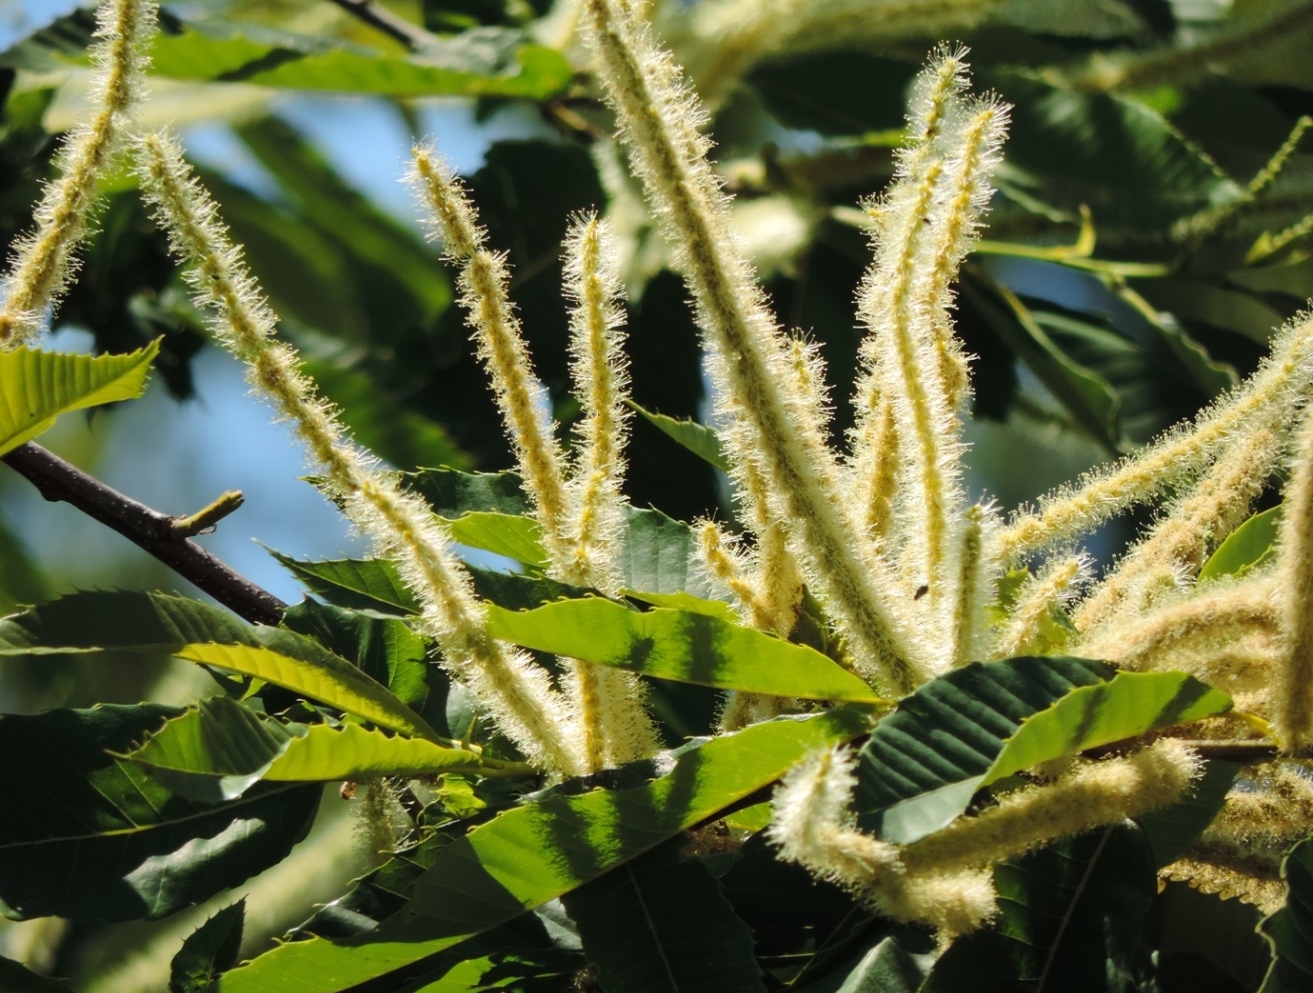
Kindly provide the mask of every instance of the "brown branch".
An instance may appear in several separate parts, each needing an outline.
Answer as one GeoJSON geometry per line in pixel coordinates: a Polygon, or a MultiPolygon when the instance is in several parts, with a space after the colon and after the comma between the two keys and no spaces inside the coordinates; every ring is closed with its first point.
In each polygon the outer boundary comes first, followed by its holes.
{"type": "Polygon", "coordinates": [[[436,40],[434,35],[422,28],[409,22],[372,0],[332,0],[336,5],[367,24],[405,45],[412,50],[420,50],[436,40]]]}
{"type": "Polygon", "coordinates": [[[125,537],[245,619],[256,624],[277,625],[287,604],[249,581],[183,534],[199,517],[207,527],[236,508],[241,495],[227,494],[198,514],[182,518],[165,515],[117,491],[36,444],[28,443],[9,452],[1,459],[34,484],[46,501],[66,502],[125,537]]]}

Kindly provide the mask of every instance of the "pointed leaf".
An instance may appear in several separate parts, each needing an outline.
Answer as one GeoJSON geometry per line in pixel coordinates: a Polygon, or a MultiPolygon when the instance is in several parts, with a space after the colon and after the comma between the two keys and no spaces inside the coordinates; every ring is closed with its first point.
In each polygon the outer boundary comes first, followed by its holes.
{"type": "Polygon", "coordinates": [[[676,442],[721,471],[728,472],[730,468],[719,439],[714,430],[692,420],[679,419],[649,411],[633,401],[628,401],[627,405],[650,423],[676,442]]]}
{"type": "Polygon", "coordinates": [[[189,80],[216,80],[264,86],[408,96],[440,95],[548,97],[568,84],[572,73],[560,54],[543,46],[522,44],[519,32],[490,30],[439,40],[423,53],[407,56],[249,25],[221,28],[196,24],[179,31],[160,34],[152,54],[151,71],[157,75],[189,80]]]}
{"type": "Polygon", "coordinates": [[[681,843],[675,840],[626,863],[563,898],[566,908],[578,927],[587,957],[597,967],[599,984],[606,993],[765,993],[754,953],[753,935],[722,893],[720,885],[700,859],[679,859],[681,843]]]}
{"type": "Polygon", "coordinates": [[[834,711],[808,718],[771,721],[681,749],[670,771],[649,783],[629,789],[593,791],[573,796],[558,794],[508,811],[439,849],[431,867],[416,881],[411,902],[398,914],[357,938],[334,942],[319,938],[283,945],[222,977],[215,993],[336,993],[429,956],[576,888],[657,845],[773,781],[810,751],[849,740],[864,731],[866,719],[854,712],[834,711]]]}
{"type": "Polygon", "coordinates": [[[1240,577],[1269,560],[1275,553],[1275,546],[1281,519],[1282,506],[1278,505],[1250,517],[1225,539],[1204,564],[1198,577],[1200,581],[1215,579],[1224,576],[1240,577]]]}
{"type": "Polygon", "coordinates": [[[1291,993],[1308,990],[1313,983],[1313,837],[1296,845],[1283,861],[1281,873],[1287,885],[1286,905],[1261,923],[1259,929],[1271,947],[1274,960],[1259,993],[1291,993]]]}
{"type": "Polygon", "coordinates": [[[639,612],[608,600],[594,597],[556,602],[530,611],[509,611],[491,604],[487,612],[492,634],[522,646],[588,662],[609,665],[650,676],[707,686],[783,696],[871,703],[881,701],[865,682],[812,648],[794,644],[706,613],[662,608],[639,612]]]}
{"type": "Polygon", "coordinates": [[[59,710],[36,716],[0,716],[0,775],[25,802],[0,805],[0,914],[13,919],[57,915],[83,920],[157,919],[204,900],[281,860],[309,828],[321,793],[320,786],[259,785],[235,802],[217,805],[194,802],[170,792],[133,764],[108,753],[125,750],[180,711],[155,705],[101,706],[88,710],[59,710]]]}
{"type": "Polygon", "coordinates": [[[470,512],[448,522],[448,530],[453,540],[461,544],[498,554],[534,568],[544,568],[549,560],[542,542],[542,527],[535,521],[526,517],[490,512],[470,512]]]}
{"type": "Polygon", "coordinates": [[[312,592],[320,595],[332,603],[346,608],[376,610],[390,613],[411,614],[419,612],[419,603],[402,581],[394,565],[385,559],[308,561],[295,559],[270,549],[272,555],[312,592]]]}
{"type": "Polygon", "coordinates": [[[139,397],[145,388],[149,368],[159,349],[158,340],[146,348],[124,355],[91,356],[48,352],[22,348],[0,353],[0,455],[35,438],[49,428],[62,413],[139,397]]]}
{"type": "Polygon", "coordinates": [[[1116,993],[1143,988],[1139,982],[1147,977],[1149,953],[1142,945],[1141,924],[1156,892],[1156,877],[1147,844],[1135,826],[1122,824],[1076,838],[998,867],[994,876],[999,894],[1000,917],[986,930],[958,939],[935,964],[919,993],[1018,993],[1116,993]]]}
{"type": "Polygon", "coordinates": [[[922,686],[879,724],[861,754],[855,803],[861,825],[887,839],[906,844],[943,827],[962,813],[978,788],[1037,764],[1154,730],[1230,710],[1231,698],[1182,673],[1120,673],[1103,663],[1078,659],[1026,657],[966,666],[922,686]]]}
{"type": "Polygon", "coordinates": [[[229,697],[214,697],[172,719],[123,757],[147,768],[155,778],[183,796],[215,802],[237,798],[256,782],[327,782],[367,780],[390,775],[413,777],[459,771],[477,772],[483,765],[479,755],[467,749],[440,746],[426,739],[391,736],[350,723],[339,727],[287,723],[261,715],[229,697]]]}
{"type": "Polygon", "coordinates": [[[18,962],[8,958],[0,957],[0,988],[7,993],[73,993],[72,988],[62,980],[54,979],[34,973],[18,962]]]}
{"type": "Polygon", "coordinates": [[[172,960],[170,967],[169,993],[203,993],[218,975],[235,965],[238,958],[245,918],[245,897],[237,902],[218,911],[184,940],[182,947],[172,960]]]}
{"type": "Polygon", "coordinates": [[[410,734],[436,738],[436,733],[422,718],[369,676],[308,638],[280,628],[247,625],[221,609],[181,597],[155,593],[116,591],[76,593],[0,621],[0,656],[9,656],[110,650],[164,654],[259,678],[378,724],[410,734]]]}

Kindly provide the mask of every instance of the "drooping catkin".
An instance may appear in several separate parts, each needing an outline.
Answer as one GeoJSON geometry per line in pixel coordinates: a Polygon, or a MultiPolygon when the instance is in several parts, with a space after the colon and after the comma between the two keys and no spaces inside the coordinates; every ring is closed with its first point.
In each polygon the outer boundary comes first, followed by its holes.
{"type": "Polygon", "coordinates": [[[571,559],[564,537],[568,530],[568,512],[561,452],[549,417],[547,400],[533,372],[521,330],[508,294],[509,278],[504,259],[487,247],[487,232],[479,225],[467,193],[444,161],[429,147],[415,147],[408,179],[436,237],[442,240],[449,258],[461,268],[458,283],[469,324],[474,331],[479,355],[486,367],[537,518],[544,530],[551,558],[562,566],[571,559]]]}
{"type": "Polygon", "coordinates": [[[1178,501],[1141,541],[1137,542],[1076,609],[1071,620],[1081,632],[1122,616],[1122,605],[1128,604],[1132,618],[1142,609],[1143,587],[1155,571],[1166,565],[1180,567],[1188,576],[1197,573],[1207,552],[1245,519],[1252,503],[1261,492],[1282,448],[1276,434],[1267,427],[1239,435],[1185,497],[1178,501]]]}
{"type": "Polygon", "coordinates": [[[1129,756],[1082,763],[1052,783],[1025,787],[1006,795],[996,805],[972,817],[965,817],[901,850],[903,861],[910,873],[920,870],[952,871],[995,864],[1044,845],[1166,806],[1182,797],[1203,769],[1199,758],[1184,742],[1165,738],[1129,756]]]}
{"type": "Polygon", "coordinates": [[[36,230],[17,241],[10,268],[2,283],[4,302],[0,312],[0,350],[30,343],[38,335],[46,309],[59,301],[76,271],[75,251],[88,232],[88,218],[95,201],[98,182],[113,160],[140,98],[150,42],[156,29],[157,11],[155,0],[102,0],[97,11],[96,41],[91,50],[94,71],[88,96],[96,112],[68,135],[56,161],[62,175],[47,185],[35,210],[36,230]]]}
{"type": "Polygon", "coordinates": [[[797,394],[787,343],[770,313],[748,265],[734,247],[720,186],[707,161],[708,142],[696,129],[704,116],[681,82],[679,70],[648,38],[644,29],[617,0],[585,0],[583,23],[606,99],[613,107],[654,211],[694,299],[697,320],[707,339],[720,408],[732,425],[725,435],[730,457],[739,469],[751,459],[777,495],[778,515],[789,523],[791,537],[846,636],[863,675],[884,692],[897,696],[925,678],[902,624],[890,611],[892,583],[877,563],[863,557],[850,538],[855,530],[837,494],[835,462],[825,443],[814,398],[797,394]]]}
{"type": "Polygon", "coordinates": [[[1279,535],[1280,602],[1286,643],[1285,660],[1274,693],[1274,728],[1281,745],[1292,752],[1313,746],[1313,404],[1306,408],[1294,445],[1295,460],[1284,496],[1284,506],[1279,535]]]}
{"type": "Polygon", "coordinates": [[[1000,550],[1005,559],[1014,559],[1091,530],[1131,505],[1151,499],[1202,470],[1239,432],[1269,428],[1279,431],[1313,388],[1313,317],[1305,313],[1288,323],[1272,342],[1271,351],[1252,377],[1200,413],[1191,426],[1174,428],[1140,451],[1085,475],[1078,487],[1061,488],[1041,500],[1038,508],[1018,515],[1000,536],[1000,550]]]}
{"type": "Polygon", "coordinates": [[[403,577],[422,604],[420,623],[425,632],[436,639],[453,674],[467,681],[507,736],[537,765],[571,775],[583,765],[564,719],[564,706],[544,671],[523,653],[511,650],[491,637],[467,573],[453,553],[444,528],[421,499],[401,490],[390,476],[367,466],[351,443],[331,407],[316,395],[314,386],[300,370],[295,350],[274,340],[275,317],[220,220],[214,202],[194,178],[175,138],[150,133],[137,141],[137,169],[144,194],[169,237],[173,253],[189,267],[186,274],[199,306],[211,312],[211,325],[217,338],[249,367],[249,379],[292,424],[325,474],[325,489],[341,502],[348,517],[376,543],[381,553],[396,558],[403,577]]]}

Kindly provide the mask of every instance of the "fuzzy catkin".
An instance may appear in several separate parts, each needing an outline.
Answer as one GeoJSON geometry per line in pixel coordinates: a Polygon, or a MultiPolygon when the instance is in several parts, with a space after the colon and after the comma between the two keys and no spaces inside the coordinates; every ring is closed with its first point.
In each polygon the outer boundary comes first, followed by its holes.
{"type": "Polygon", "coordinates": [[[1294,444],[1295,460],[1286,490],[1279,539],[1280,600],[1286,644],[1286,657],[1275,692],[1275,729],[1282,746],[1294,752],[1313,746],[1313,404],[1306,409],[1294,444]]]}
{"type": "Polygon", "coordinates": [[[138,140],[138,172],[144,194],[169,237],[173,253],[190,266],[186,274],[200,306],[212,312],[211,324],[218,339],[248,365],[250,380],[291,423],[325,473],[327,491],[340,500],[348,517],[374,540],[382,553],[396,558],[403,578],[421,602],[420,627],[437,641],[452,672],[469,683],[503,729],[533,763],[567,774],[579,771],[582,763],[565,725],[563,705],[544,672],[522,653],[510,650],[487,634],[483,611],[440,523],[420,499],[399,489],[392,477],[366,466],[328,404],[315,395],[314,386],[300,370],[294,349],[273,340],[276,319],[220,220],[214,203],[194,179],[174,138],[153,133],[138,140]]]}
{"type": "Polygon", "coordinates": [[[30,343],[39,333],[44,312],[64,294],[76,270],[75,250],[88,234],[88,218],[94,204],[99,180],[111,164],[140,99],[149,43],[155,32],[158,12],[155,0],[103,0],[97,11],[96,39],[90,54],[96,69],[91,82],[90,99],[96,111],[88,122],[79,126],[68,136],[56,160],[63,175],[46,185],[35,211],[37,230],[18,240],[9,271],[3,280],[4,302],[0,312],[0,350],[30,343]]]}
{"type": "Polygon", "coordinates": [[[739,467],[751,459],[776,495],[777,512],[788,520],[792,538],[809,563],[812,578],[824,592],[864,674],[878,689],[891,694],[903,693],[924,678],[899,619],[890,612],[892,581],[852,546],[853,525],[837,495],[835,462],[824,441],[814,399],[797,394],[787,346],[730,234],[721,189],[706,160],[708,142],[696,130],[704,116],[681,82],[678,68],[646,36],[643,28],[614,0],[585,0],[583,22],[606,98],[615,109],[654,211],[694,298],[697,319],[711,347],[710,367],[719,385],[718,402],[733,425],[726,435],[728,452],[739,467]]]}

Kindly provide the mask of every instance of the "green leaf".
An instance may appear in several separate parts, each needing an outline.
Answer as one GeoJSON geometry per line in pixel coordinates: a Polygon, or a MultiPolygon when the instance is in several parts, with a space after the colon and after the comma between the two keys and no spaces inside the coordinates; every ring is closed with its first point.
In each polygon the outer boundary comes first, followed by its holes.
{"type": "Polygon", "coordinates": [[[1122,993],[1143,988],[1150,966],[1148,949],[1142,945],[1141,924],[1156,891],[1156,875],[1147,844],[1135,826],[1123,824],[1081,836],[997,867],[995,875],[1001,913],[990,928],[958,939],[936,962],[919,993],[1017,993],[1122,993]]]}
{"type": "Polygon", "coordinates": [[[437,41],[422,53],[408,56],[250,25],[217,26],[196,24],[177,32],[160,33],[153,51],[151,73],[178,79],[249,83],[262,86],[415,97],[441,95],[526,97],[539,100],[557,93],[570,82],[571,72],[562,55],[544,46],[524,44],[518,32],[484,29],[437,41]]]}
{"type": "Polygon", "coordinates": [[[80,920],[116,921],[160,918],[207,899],[280,861],[309,829],[321,792],[320,786],[258,785],[237,801],[216,806],[176,796],[135,765],[108,753],[125,750],[180,711],[146,704],[134,706],[99,706],[90,710],[56,710],[38,716],[0,716],[0,774],[25,802],[0,804],[0,914],[13,919],[58,915],[80,920]]]}
{"type": "Polygon", "coordinates": [[[627,401],[627,405],[650,423],[679,444],[716,468],[724,472],[729,472],[730,468],[719,439],[714,430],[692,420],[678,419],[649,411],[633,401],[627,401]]]}
{"type": "Polygon", "coordinates": [[[543,534],[541,526],[530,518],[490,512],[470,512],[448,522],[448,530],[453,540],[461,544],[501,555],[534,568],[546,568],[548,557],[542,542],[543,534]]]}
{"type": "Polygon", "coordinates": [[[905,121],[904,91],[917,70],[913,63],[849,50],[828,49],[775,59],[751,71],[747,80],[760,96],[772,116],[789,127],[838,135],[853,135],[903,129],[905,121]]]}
{"type": "Polygon", "coordinates": [[[1269,560],[1275,553],[1275,547],[1280,525],[1282,506],[1277,506],[1253,515],[1228,536],[1206,561],[1199,574],[1199,581],[1215,579],[1224,576],[1241,577],[1269,560]]]}
{"type": "Polygon", "coordinates": [[[765,993],[754,953],[753,935],[744,922],[735,915],[718,882],[700,859],[680,859],[681,842],[677,839],[628,862],[566,896],[563,902],[579,930],[588,960],[597,967],[599,984],[608,993],[765,993]]]}
{"type": "Polygon", "coordinates": [[[626,511],[626,524],[619,564],[624,589],[646,594],[672,594],[685,593],[704,599],[714,599],[716,595],[706,568],[702,564],[699,542],[691,527],[655,509],[642,510],[629,507],[626,511]]]}
{"type": "Polygon", "coordinates": [[[388,728],[423,737],[438,737],[432,727],[375,680],[313,641],[286,629],[247,625],[221,609],[181,597],[155,593],[118,591],[76,593],[0,621],[0,656],[10,656],[110,650],[168,655],[265,680],[388,728]]]}
{"type": "Polygon", "coordinates": [[[1155,866],[1161,868],[1181,857],[1198,839],[1220,810],[1241,768],[1238,764],[1215,759],[1206,761],[1203,774],[1183,800],[1136,819],[1150,846],[1155,866]]]}
{"type": "Polygon", "coordinates": [[[7,993],[73,993],[72,988],[62,980],[54,979],[34,973],[18,962],[8,958],[0,957],[0,988],[7,993]]]}
{"type": "Polygon", "coordinates": [[[860,958],[848,972],[840,977],[826,976],[793,988],[798,993],[918,993],[926,977],[933,955],[915,952],[908,948],[905,937],[894,933],[883,938],[860,958]]]}
{"type": "Polygon", "coordinates": [[[170,970],[169,993],[204,993],[216,977],[237,963],[245,917],[245,897],[237,902],[218,911],[189,935],[171,961],[170,970]]]}
{"type": "Polygon", "coordinates": [[[511,611],[495,606],[488,607],[489,630],[496,636],[528,648],[660,678],[719,688],[790,697],[872,703],[881,701],[865,682],[812,648],[794,644],[707,613],[660,608],[639,612],[603,598],[558,601],[530,611],[511,611]]]}
{"type": "Polygon", "coordinates": [[[0,353],[0,455],[35,438],[54,424],[59,415],[72,411],[135,398],[144,391],[150,366],[160,348],[157,340],[146,348],[124,355],[89,356],[57,353],[20,348],[0,353]]]}
{"type": "Polygon", "coordinates": [[[394,565],[385,559],[308,561],[295,559],[273,550],[269,553],[312,592],[321,595],[331,603],[345,608],[382,611],[387,613],[414,614],[420,610],[419,602],[403,583],[394,565]]]}
{"type": "Polygon", "coordinates": [[[963,812],[978,789],[1011,774],[1066,755],[1230,710],[1231,698],[1183,673],[1121,673],[1100,662],[1058,657],[1025,657],[966,666],[923,685],[879,724],[861,753],[855,802],[861,826],[887,839],[906,844],[943,827],[963,812]]]}
{"type": "Polygon", "coordinates": [[[1258,928],[1270,945],[1273,957],[1272,964],[1259,993],[1294,993],[1307,990],[1313,982],[1313,837],[1301,842],[1292,849],[1283,861],[1281,874],[1287,885],[1286,905],[1262,921],[1258,928]]]}
{"type": "Polygon", "coordinates": [[[438,849],[431,867],[415,883],[413,897],[404,910],[358,938],[332,942],[319,938],[283,945],[222,977],[215,993],[337,993],[443,950],[581,886],[768,784],[811,751],[852,739],[866,728],[865,718],[850,711],[834,711],[808,718],[770,721],[679,750],[671,771],[648,783],[628,789],[598,790],[575,796],[555,794],[504,813],[438,849]]]}
{"type": "Polygon", "coordinates": [[[139,763],[171,790],[194,799],[216,802],[237,798],[257,782],[326,782],[367,780],[394,775],[410,777],[479,770],[484,762],[470,749],[444,747],[424,739],[392,736],[351,723],[340,727],[287,723],[261,715],[236,700],[222,696],[206,700],[165,724],[134,749],[119,757],[139,763]]]}

